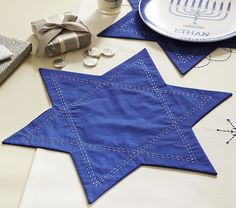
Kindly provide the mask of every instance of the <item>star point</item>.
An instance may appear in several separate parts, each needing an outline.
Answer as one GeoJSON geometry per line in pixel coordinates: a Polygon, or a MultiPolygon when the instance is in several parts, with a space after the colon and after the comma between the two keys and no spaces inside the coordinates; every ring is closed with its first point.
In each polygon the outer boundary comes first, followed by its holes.
{"type": "Polygon", "coordinates": [[[98,35],[99,37],[122,38],[157,42],[161,47],[173,64],[179,71],[180,73],[185,74],[191,70],[197,64],[208,55],[215,50],[220,47],[225,47],[236,48],[236,37],[227,40],[210,43],[199,43],[181,41],[172,39],[164,36],[150,29],[142,20],[139,15],[138,7],[139,3],[139,0],[129,0],[132,6],[133,10],[112,25],[102,31],[98,35]]]}

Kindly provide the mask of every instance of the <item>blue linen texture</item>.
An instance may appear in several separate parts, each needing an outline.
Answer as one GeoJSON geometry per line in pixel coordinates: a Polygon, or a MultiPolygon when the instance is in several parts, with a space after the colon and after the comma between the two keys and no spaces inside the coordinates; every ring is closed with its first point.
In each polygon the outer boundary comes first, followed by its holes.
{"type": "Polygon", "coordinates": [[[190,70],[198,63],[217,48],[222,47],[236,48],[236,37],[223,41],[216,42],[210,43],[193,43],[176,40],[163,36],[155,32],[145,25],[145,24],[140,17],[138,10],[139,0],[129,0],[133,8],[134,9],[124,17],[97,35],[103,37],[119,38],[136,39],[141,40],[154,41],[158,43],[172,62],[176,67],[180,73],[185,74],[190,70]]]}
{"type": "Polygon", "coordinates": [[[191,128],[202,117],[231,95],[230,93],[207,91],[166,85],[145,48],[140,52],[102,76],[96,76],[53,70],[39,69],[53,106],[20,131],[2,142],[8,144],[32,147],[36,147],[65,152],[71,155],[85,191],[89,203],[93,202],[100,196],[132,171],[142,165],[151,165],[181,169],[216,175],[215,170],[204,153],[191,128]]]}

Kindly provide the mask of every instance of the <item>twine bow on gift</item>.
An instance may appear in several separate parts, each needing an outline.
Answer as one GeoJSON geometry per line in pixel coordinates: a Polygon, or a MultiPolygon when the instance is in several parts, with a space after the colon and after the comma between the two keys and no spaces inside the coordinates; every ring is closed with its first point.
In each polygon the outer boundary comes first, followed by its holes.
{"type": "Polygon", "coordinates": [[[77,16],[72,14],[68,14],[66,15],[65,15],[63,20],[62,23],[49,23],[51,22],[44,23],[43,28],[39,31],[42,35],[42,36],[39,40],[39,44],[36,53],[37,56],[43,56],[44,53],[47,45],[52,40],[64,30],[67,30],[76,32],[80,32],[89,33],[89,31],[86,25],[83,24],[82,21],[77,21],[77,16]]]}

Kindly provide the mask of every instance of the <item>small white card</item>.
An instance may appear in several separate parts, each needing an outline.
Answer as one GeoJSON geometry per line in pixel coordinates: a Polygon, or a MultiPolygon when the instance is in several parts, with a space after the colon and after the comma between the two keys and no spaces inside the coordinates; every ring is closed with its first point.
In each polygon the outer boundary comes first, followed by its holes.
{"type": "Polygon", "coordinates": [[[3,45],[0,45],[0,61],[1,61],[11,58],[13,55],[13,53],[3,45]]]}

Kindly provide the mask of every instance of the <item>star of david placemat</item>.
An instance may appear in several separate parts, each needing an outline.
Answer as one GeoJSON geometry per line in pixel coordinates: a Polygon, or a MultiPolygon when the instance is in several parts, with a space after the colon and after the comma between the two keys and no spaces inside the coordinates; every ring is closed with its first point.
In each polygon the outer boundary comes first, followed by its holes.
{"type": "Polygon", "coordinates": [[[215,175],[217,174],[197,140],[191,128],[198,121],[210,111],[226,99],[231,96],[231,93],[207,91],[173,86],[165,83],[146,50],[145,49],[102,76],[97,76],[43,69],[40,72],[45,84],[53,106],[24,128],[4,141],[2,143],[32,147],[37,147],[70,153],[90,204],[100,196],[127,175],[141,165],[151,165],[181,169],[215,175]]]}

